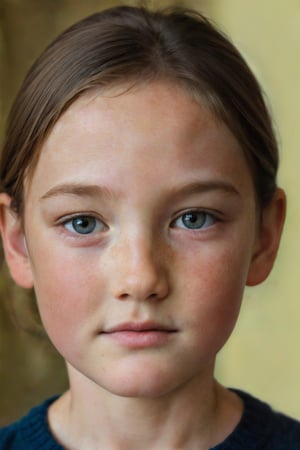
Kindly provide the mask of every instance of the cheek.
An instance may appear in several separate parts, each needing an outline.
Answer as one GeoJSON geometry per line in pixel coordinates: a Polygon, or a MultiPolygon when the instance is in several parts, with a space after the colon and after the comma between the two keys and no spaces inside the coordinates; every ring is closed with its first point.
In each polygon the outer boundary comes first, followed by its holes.
{"type": "Polygon", "coordinates": [[[213,255],[209,255],[204,252],[197,262],[196,257],[193,266],[186,269],[183,285],[185,294],[184,297],[188,305],[190,325],[195,331],[198,337],[197,341],[203,345],[203,349],[212,349],[217,352],[225,343],[232,332],[238,316],[242,300],[245,283],[247,277],[249,262],[249,258],[245,257],[241,258],[241,254],[245,255],[245,253],[232,252],[230,248],[226,248],[223,252],[219,252],[213,255]]]}
{"type": "Polygon", "coordinates": [[[82,258],[71,258],[58,252],[49,253],[43,258],[37,258],[33,263],[33,270],[35,291],[38,305],[42,321],[51,341],[59,350],[71,344],[76,345],[77,341],[90,325],[91,318],[95,317],[95,314],[101,300],[100,295],[104,290],[103,282],[99,271],[96,285],[90,268],[83,262],[82,258]]]}

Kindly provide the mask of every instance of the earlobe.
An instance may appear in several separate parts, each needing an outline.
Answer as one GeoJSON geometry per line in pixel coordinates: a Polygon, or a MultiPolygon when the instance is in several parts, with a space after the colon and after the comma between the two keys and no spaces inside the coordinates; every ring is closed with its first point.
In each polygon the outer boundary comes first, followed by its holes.
{"type": "Polygon", "coordinates": [[[10,208],[11,199],[6,193],[0,193],[0,229],[6,261],[12,277],[16,283],[22,287],[27,288],[33,287],[33,281],[31,268],[22,225],[20,217],[10,208]]]}
{"type": "Polygon", "coordinates": [[[256,243],[247,279],[247,286],[253,286],[263,282],[268,276],[272,269],[278,250],[285,218],[286,206],[286,197],[284,191],[281,189],[277,189],[271,202],[263,209],[256,243]]]}

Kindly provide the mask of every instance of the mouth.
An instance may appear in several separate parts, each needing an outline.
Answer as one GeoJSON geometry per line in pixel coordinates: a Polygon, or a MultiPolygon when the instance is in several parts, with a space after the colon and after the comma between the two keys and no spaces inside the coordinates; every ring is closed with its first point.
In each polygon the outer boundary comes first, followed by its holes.
{"type": "Polygon", "coordinates": [[[137,349],[162,346],[168,342],[178,331],[178,330],[169,326],[155,322],[149,321],[147,322],[128,322],[122,323],[102,331],[101,335],[105,338],[111,340],[124,347],[137,349]]]}

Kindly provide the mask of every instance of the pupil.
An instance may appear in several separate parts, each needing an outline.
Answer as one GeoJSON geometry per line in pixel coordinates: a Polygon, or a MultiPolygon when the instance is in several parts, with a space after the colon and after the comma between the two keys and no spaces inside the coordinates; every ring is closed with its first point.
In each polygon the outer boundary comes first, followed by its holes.
{"type": "Polygon", "coordinates": [[[188,213],[183,217],[183,221],[186,226],[190,228],[198,228],[202,226],[205,218],[203,213],[188,213]]]}
{"type": "Polygon", "coordinates": [[[197,218],[198,219],[196,215],[195,214],[191,214],[188,216],[188,220],[192,222],[193,223],[197,222],[197,218]]]}
{"type": "Polygon", "coordinates": [[[82,234],[86,234],[91,232],[94,230],[95,226],[95,220],[91,218],[85,217],[80,217],[82,218],[78,218],[74,219],[73,225],[75,230],[80,233],[82,234]]]}

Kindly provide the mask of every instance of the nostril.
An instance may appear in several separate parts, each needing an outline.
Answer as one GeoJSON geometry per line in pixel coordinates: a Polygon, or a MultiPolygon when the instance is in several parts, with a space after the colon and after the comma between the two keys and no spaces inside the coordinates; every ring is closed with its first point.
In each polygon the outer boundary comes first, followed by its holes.
{"type": "MultiPolygon", "coordinates": [[[[129,298],[130,296],[130,294],[126,293],[122,293],[124,294],[119,295],[119,299],[124,300],[129,298]]],[[[152,298],[157,298],[158,294],[154,292],[155,293],[151,293],[150,296],[149,294],[147,298],[151,299],[152,298]]]]}
{"type": "Polygon", "coordinates": [[[131,296],[127,293],[124,293],[119,296],[120,300],[125,300],[129,298],[131,296]]]}

